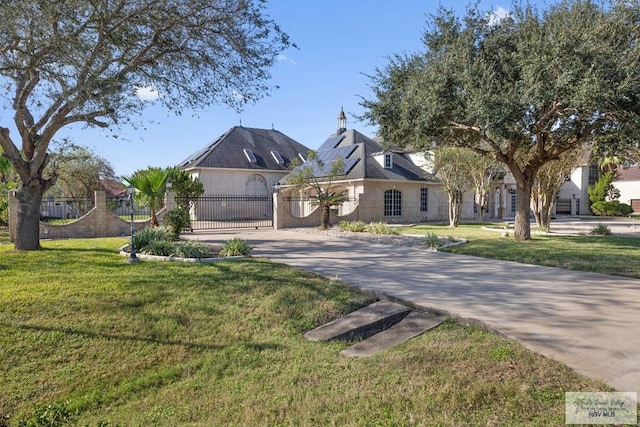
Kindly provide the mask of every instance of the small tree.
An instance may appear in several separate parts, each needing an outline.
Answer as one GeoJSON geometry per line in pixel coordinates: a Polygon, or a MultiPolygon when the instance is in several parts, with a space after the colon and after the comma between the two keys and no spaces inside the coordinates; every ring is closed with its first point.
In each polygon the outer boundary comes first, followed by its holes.
{"type": "Polygon", "coordinates": [[[65,138],[51,154],[52,162],[51,173],[57,176],[56,185],[50,190],[60,195],[78,200],[92,198],[95,191],[103,190],[100,180],[104,178],[115,179],[115,174],[112,166],[107,160],[96,154],[89,148],[77,145],[65,138]]]}
{"type": "Polygon", "coordinates": [[[293,165],[294,168],[292,172],[286,179],[285,184],[293,185],[296,190],[311,190],[312,204],[321,208],[321,216],[320,229],[326,229],[330,227],[330,208],[333,206],[338,206],[346,200],[346,192],[342,191],[336,191],[332,189],[333,183],[337,177],[344,175],[344,159],[340,157],[336,158],[328,165],[322,160],[318,158],[317,152],[311,150],[307,156],[307,160],[301,165],[293,165]]]}
{"type": "Polygon", "coordinates": [[[149,207],[151,212],[151,225],[155,227],[159,225],[156,214],[159,209],[163,206],[165,191],[166,193],[166,185],[169,175],[168,171],[162,169],[157,167],[150,167],[144,170],[139,170],[130,176],[123,176],[124,180],[135,187],[139,192],[137,195],[142,205],[149,207]]]}
{"type": "Polygon", "coordinates": [[[551,214],[561,188],[571,173],[580,163],[585,153],[583,149],[567,151],[561,155],[559,159],[547,163],[540,168],[537,174],[535,183],[532,189],[531,202],[533,211],[537,226],[541,229],[549,231],[550,227],[551,214]]]}
{"type": "Polygon", "coordinates": [[[434,169],[438,177],[442,180],[443,186],[448,195],[449,201],[449,217],[450,227],[457,227],[459,222],[463,204],[463,196],[473,188],[474,183],[470,173],[470,166],[475,155],[468,149],[454,147],[436,148],[434,158],[434,169]]]}
{"type": "Polygon", "coordinates": [[[168,168],[168,179],[171,183],[172,187],[172,191],[177,195],[177,206],[187,212],[189,212],[192,206],[193,201],[204,193],[204,185],[198,178],[193,177],[183,170],[175,168],[168,168]]]}
{"type": "Polygon", "coordinates": [[[500,176],[504,175],[503,168],[500,163],[489,157],[480,155],[470,150],[468,161],[470,169],[469,174],[473,184],[475,199],[478,211],[478,221],[484,221],[484,215],[489,203],[491,186],[492,182],[500,176]]]}
{"type": "Polygon", "coordinates": [[[619,192],[617,193],[615,188],[612,183],[615,176],[610,172],[606,172],[600,176],[594,185],[588,187],[589,199],[592,205],[595,203],[610,200],[616,200],[619,196],[619,192]],[[618,196],[616,198],[616,193],[618,196]]]}

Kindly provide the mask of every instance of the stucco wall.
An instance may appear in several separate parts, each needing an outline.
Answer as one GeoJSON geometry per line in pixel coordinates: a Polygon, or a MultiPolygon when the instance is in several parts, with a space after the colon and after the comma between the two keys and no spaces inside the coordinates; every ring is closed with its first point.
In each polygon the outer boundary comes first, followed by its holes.
{"type": "MultiPolygon", "coordinates": [[[[106,209],[106,196],[104,191],[96,191],[95,196],[95,207],[84,216],[68,224],[56,225],[40,222],[40,239],[86,238],[126,236],[130,234],[130,222],[122,219],[106,209]]],[[[9,192],[10,208],[9,234],[11,242],[15,242],[16,233],[18,202],[15,196],[16,190],[9,192]]],[[[165,213],[175,208],[175,199],[173,193],[167,193],[165,200],[165,207],[156,214],[160,221],[165,213]]],[[[134,221],[134,229],[139,230],[150,225],[150,220],[144,221],[134,221]]]]}
{"type": "Polygon", "coordinates": [[[620,196],[619,201],[622,203],[630,204],[631,199],[640,199],[640,181],[624,180],[626,181],[614,181],[613,184],[620,192],[620,196]]]}

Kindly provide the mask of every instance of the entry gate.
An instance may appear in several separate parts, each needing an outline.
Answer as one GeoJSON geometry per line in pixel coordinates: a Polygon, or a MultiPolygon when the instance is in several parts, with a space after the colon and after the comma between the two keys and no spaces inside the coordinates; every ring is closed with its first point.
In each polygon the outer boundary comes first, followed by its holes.
{"type": "MultiPolygon", "coordinates": [[[[190,201],[191,228],[195,230],[216,229],[273,227],[273,199],[271,195],[204,195],[190,201]]],[[[176,202],[181,205],[180,198],[176,198],[176,202]]]]}

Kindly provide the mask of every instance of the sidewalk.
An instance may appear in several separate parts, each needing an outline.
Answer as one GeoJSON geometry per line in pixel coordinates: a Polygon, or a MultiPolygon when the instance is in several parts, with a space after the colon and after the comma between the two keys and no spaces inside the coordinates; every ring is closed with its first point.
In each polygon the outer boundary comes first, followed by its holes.
{"type": "Polygon", "coordinates": [[[442,312],[461,319],[474,319],[541,354],[559,361],[587,376],[602,380],[620,391],[640,392],[640,280],[458,255],[368,243],[319,235],[267,229],[253,230],[240,229],[193,233],[192,239],[221,243],[234,237],[246,239],[254,249],[252,255],[312,271],[316,273],[409,302],[418,306],[442,312]]]}

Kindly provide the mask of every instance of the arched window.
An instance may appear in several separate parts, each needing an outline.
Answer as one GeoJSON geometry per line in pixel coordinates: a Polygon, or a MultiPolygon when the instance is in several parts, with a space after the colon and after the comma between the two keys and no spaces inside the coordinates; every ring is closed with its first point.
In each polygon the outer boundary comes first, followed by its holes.
{"type": "Polygon", "coordinates": [[[262,175],[254,174],[249,176],[246,182],[245,195],[269,195],[270,193],[266,180],[262,175]]]}
{"type": "Polygon", "coordinates": [[[402,216],[402,194],[400,191],[393,189],[384,191],[384,216],[402,216]]]}

